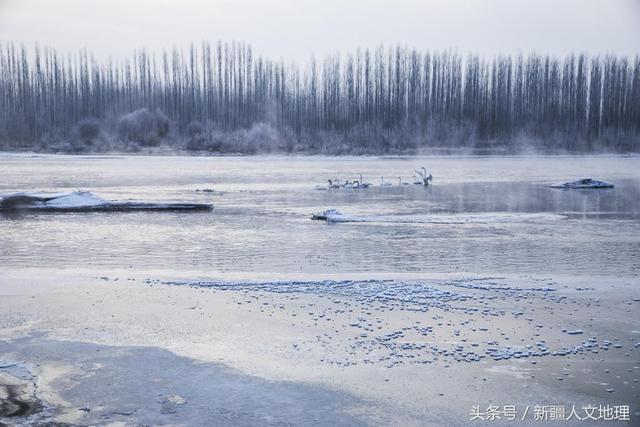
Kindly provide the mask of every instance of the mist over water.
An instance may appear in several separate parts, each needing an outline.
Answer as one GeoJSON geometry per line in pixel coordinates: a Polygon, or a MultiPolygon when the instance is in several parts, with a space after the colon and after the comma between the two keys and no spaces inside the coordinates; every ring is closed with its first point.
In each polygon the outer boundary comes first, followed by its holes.
{"type": "Polygon", "coordinates": [[[309,158],[265,157],[229,158],[88,156],[84,157],[4,155],[0,157],[0,193],[33,189],[54,191],[87,190],[109,199],[123,200],[211,202],[214,212],[193,214],[156,212],[122,213],[23,214],[0,217],[0,268],[37,267],[155,270],[171,270],[185,277],[239,275],[290,275],[301,279],[316,275],[431,273],[535,274],[639,274],[640,268],[640,158],[635,157],[397,158],[309,158]],[[614,190],[573,191],[549,189],[548,184],[590,176],[616,183],[614,190]],[[334,208],[346,215],[367,218],[365,222],[329,224],[309,219],[312,213],[334,208]],[[376,185],[361,190],[316,190],[315,185],[326,185],[327,179],[360,180],[376,185]],[[412,182],[413,170],[424,165],[434,176],[433,186],[399,185],[399,181],[412,182]],[[382,175],[392,187],[379,187],[382,175]],[[195,191],[212,188],[214,192],[195,191]]]}

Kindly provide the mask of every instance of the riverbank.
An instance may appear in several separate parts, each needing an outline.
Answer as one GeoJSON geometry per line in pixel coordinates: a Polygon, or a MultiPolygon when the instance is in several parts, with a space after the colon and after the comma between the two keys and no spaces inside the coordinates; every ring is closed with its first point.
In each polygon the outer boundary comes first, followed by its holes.
{"type": "Polygon", "coordinates": [[[280,151],[258,152],[190,150],[178,146],[163,145],[155,147],[145,147],[127,151],[123,149],[67,151],[34,148],[33,146],[17,147],[5,147],[0,150],[0,156],[24,155],[45,156],[119,156],[142,157],[146,156],[163,157],[202,157],[223,158],[236,157],[255,158],[268,157],[307,158],[391,158],[452,157],[494,157],[499,158],[522,157],[579,157],[635,157],[640,156],[640,151],[628,150],[615,151],[615,150],[574,151],[559,149],[528,147],[498,147],[493,149],[466,147],[459,148],[445,147],[431,147],[418,150],[398,151],[329,152],[319,151],[280,151]]]}

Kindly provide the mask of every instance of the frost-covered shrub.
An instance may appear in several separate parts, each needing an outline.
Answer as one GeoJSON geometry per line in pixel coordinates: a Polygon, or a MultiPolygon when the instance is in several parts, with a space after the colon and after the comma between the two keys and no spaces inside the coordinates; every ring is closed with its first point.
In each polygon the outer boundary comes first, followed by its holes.
{"type": "Polygon", "coordinates": [[[193,121],[187,125],[186,132],[188,139],[186,144],[186,148],[190,150],[201,150],[205,149],[205,137],[204,133],[205,131],[204,127],[201,122],[197,121],[193,121]]]}
{"type": "Polygon", "coordinates": [[[74,145],[67,141],[68,142],[64,142],[57,144],[53,145],[50,147],[53,152],[58,153],[64,153],[69,154],[77,152],[76,146],[75,148],[74,145]]]}
{"type": "Polygon", "coordinates": [[[251,154],[272,152],[277,151],[283,151],[287,149],[286,145],[283,141],[279,132],[270,125],[265,123],[257,123],[246,129],[239,129],[231,131],[224,131],[210,127],[205,131],[204,127],[200,122],[194,121],[187,126],[186,133],[189,136],[185,145],[187,149],[197,151],[202,151],[251,154]]]}
{"type": "Polygon", "coordinates": [[[168,135],[170,128],[170,123],[168,118],[160,111],[152,112],[145,108],[121,116],[118,122],[118,136],[124,141],[129,141],[138,143],[144,146],[155,146],[159,144],[160,140],[168,135]]]}
{"type": "Polygon", "coordinates": [[[96,119],[87,118],[79,121],[76,126],[74,131],[75,135],[78,140],[86,145],[92,144],[99,136],[101,131],[101,123],[96,119]]]}
{"type": "Polygon", "coordinates": [[[264,153],[275,151],[282,150],[281,143],[281,138],[279,132],[270,125],[266,123],[257,123],[252,125],[250,129],[240,129],[227,133],[223,135],[224,145],[226,151],[239,152],[247,154],[264,153]]]}
{"type": "Polygon", "coordinates": [[[159,110],[156,110],[155,115],[157,131],[159,138],[165,138],[169,134],[170,128],[170,121],[168,117],[163,113],[159,110]]]}
{"type": "Polygon", "coordinates": [[[271,125],[264,123],[255,123],[246,134],[248,148],[250,152],[271,152],[279,149],[280,137],[279,133],[271,125]]]}
{"type": "Polygon", "coordinates": [[[141,146],[137,143],[132,141],[128,141],[122,148],[123,151],[129,153],[136,153],[141,151],[141,146]]]}
{"type": "Polygon", "coordinates": [[[205,129],[201,122],[197,121],[194,120],[187,125],[186,131],[187,135],[191,138],[195,138],[202,135],[203,134],[205,129]]]}
{"type": "Polygon", "coordinates": [[[218,152],[231,151],[226,147],[225,138],[225,133],[218,130],[209,133],[207,137],[203,143],[203,149],[212,152],[218,152]]]}

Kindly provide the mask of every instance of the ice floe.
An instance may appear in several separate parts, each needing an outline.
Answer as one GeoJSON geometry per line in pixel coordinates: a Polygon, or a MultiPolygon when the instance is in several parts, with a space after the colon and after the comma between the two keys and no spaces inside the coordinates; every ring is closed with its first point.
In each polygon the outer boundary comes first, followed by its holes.
{"type": "Polygon", "coordinates": [[[551,188],[568,189],[601,189],[614,188],[614,184],[603,181],[595,180],[591,178],[584,178],[579,180],[562,183],[554,184],[550,185],[551,188]]]}
{"type": "Polygon", "coordinates": [[[164,210],[199,211],[212,209],[211,204],[191,203],[162,203],[131,201],[112,201],[104,199],[90,192],[81,191],[66,193],[23,192],[0,195],[0,211],[120,211],[143,210],[164,210]]]}

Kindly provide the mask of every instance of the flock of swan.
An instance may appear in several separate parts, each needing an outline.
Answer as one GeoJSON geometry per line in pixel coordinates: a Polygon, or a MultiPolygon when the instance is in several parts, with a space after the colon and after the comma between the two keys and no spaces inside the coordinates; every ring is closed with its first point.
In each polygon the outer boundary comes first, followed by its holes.
{"type": "MultiPolygon", "coordinates": [[[[344,189],[365,189],[374,186],[374,184],[363,181],[362,174],[359,175],[359,180],[351,180],[347,179],[343,182],[337,179],[329,179],[326,186],[317,185],[314,189],[319,190],[344,189]]],[[[429,173],[428,175],[426,168],[422,166],[421,170],[413,170],[418,175],[413,175],[411,181],[403,181],[402,177],[397,177],[398,182],[396,186],[402,186],[417,185],[428,186],[433,180],[433,176],[429,173]]],[[[379,187],[390,187],[394,186],[393,181],[387,180],[381,175],[379,187]]]]}

